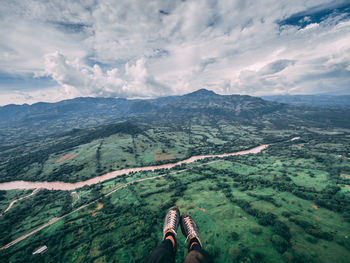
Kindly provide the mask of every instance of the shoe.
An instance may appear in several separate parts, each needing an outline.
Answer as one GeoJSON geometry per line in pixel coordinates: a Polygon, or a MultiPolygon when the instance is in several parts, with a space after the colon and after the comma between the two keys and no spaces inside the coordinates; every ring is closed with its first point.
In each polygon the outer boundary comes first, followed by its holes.
{"type": "Polygon", "coordinates": [[[174,235],[176,242],[177,235],[177,231],[180,219],[180,214],[179,209],[175,206],[174,206],[170,208],[165,217],[163,227],[163,240],[165,239],[168,233],[170,233],[174,235]]]}
{"type": "Polygon", "coordinates": [[[197,241],[201,247],[202,248],[203,247],[200,239],[198,226],[197,225],[190,215],[186,214],[185,214],[181,216],[181,229],[183,234],[186,238],[185,243],[187,243],[189,249],[193,241],[197,241]],[[195,239],[197,240],[192,240],[195,239]]]}

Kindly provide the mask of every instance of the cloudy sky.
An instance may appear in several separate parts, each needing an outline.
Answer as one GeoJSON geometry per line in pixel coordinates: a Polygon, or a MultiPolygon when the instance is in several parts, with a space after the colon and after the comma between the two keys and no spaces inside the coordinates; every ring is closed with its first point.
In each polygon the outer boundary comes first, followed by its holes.
{"type": "Polygon", "coordinates": [[[3,0],[0,7],[0,105],[12,103],[20,104],[41,101],[55,101],[82,96],[106,97],[145,98],[186,93],[202,88],[210,89],[220,94],[247,94],[255,96],[277,94],[350,94],[350,0],[197,0],[193,1],[161,0],[148,1],[126,0],[3,0]]]}

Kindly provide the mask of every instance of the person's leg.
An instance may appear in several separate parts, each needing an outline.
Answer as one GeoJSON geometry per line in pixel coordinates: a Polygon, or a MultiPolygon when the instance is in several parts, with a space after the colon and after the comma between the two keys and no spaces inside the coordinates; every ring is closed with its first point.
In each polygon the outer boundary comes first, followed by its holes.
{"type": "Polygon", "coordinates": [[[195,243],[191,248],[188,253],[186,257],[184,262],[187,263],[213,263],[213,261],[211,257],[208,253],[208,252],[203,249],[198,243],[195,243]]]}
{"type": "Polygon", "coordinates": [[[186,242],[188,246],[188,251],[189,251],[185,259],[185,263],[213,263],[213,261],[210,255],[204,250],[200,239],[198,226],[197,225],[193,219],[188,215],[186,214],[181,216],[181,228],[182,232],[186,238],[186,242]]]}
{"type": "Polygon", "coordinates": [[[164,239],[161,244],[153,250],[151,254],[144,260],[144,263],[166,263],[175,262],[175,252],[172,241],[169,239],[164,239]]]}
{"type": "Polygon", "coordinates": [[[146,263],[170,263],[175,262],[175,258],[177,250],[177,230],[180,218],[180,213],[177,207],[172,207],[168,212],[165,217],[163,227],[163,240],[161,244],[153,250],[151,254],[143,261],[146,263]]]}

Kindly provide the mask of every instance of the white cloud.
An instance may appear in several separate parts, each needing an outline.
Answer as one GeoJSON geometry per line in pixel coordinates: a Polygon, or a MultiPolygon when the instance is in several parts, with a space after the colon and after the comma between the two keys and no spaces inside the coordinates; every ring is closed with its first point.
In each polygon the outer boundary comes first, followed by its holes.
{"type": "MultiPolygon", "coordinates": [[[[57,92],[57,97],[88,96],[149,97],[175,94],[181,94],[201,88],[208,88],[221,93],[238,93],[256,95],[282,93],[301,93],[344,92],[349,72],[350,21],[341,13],[334,14],[322,21],[313,22],[310,14],[338,3],[330,0],[309,0],[283,1],[277,0],[255,1],[238,0],[226,1],[204,0],[174,1],[170,0],[138,1],[122,0],[88,1],[23,1],[7,0],[0,8],[0,35],[0,71],[9,74],[31,74],[37,76],[48,76],[55,80],[60,88],[54,88],[52,92],[57,92]],[[309,23],[303,29],[296,25],[279,26],[278,22],[300,12],[306,13],[299,21],[309,23]]],[[[32,97],[38,96],[38,100],[42,99],[37,89],[24,91],[32,97]]],[[[5,94],[11,94],[11,90],[7,89],[5,94]]],[[[0,90],[5,87],[0,81],[0,90]]]]}
{"type": "Polygon", "coordinates": [[[70,61],[62,54],[58,52],[45,55],[45,71],[37,74],[37,77],[44,76],[50,76],[68,92],[76,94],[76,96],[90,96],[107,97],[111,96],[118,97],[143,97],[147,98],[162,95],[169,94],[171,91],[169,87],[157,81],[153,76],[149,74],[145,64],[145,58],[138,59],[135,64],[126,63],[125,68],[125,73],[122,79],[117,68],[109,69],[104,73],[100,66],[96,64],[91,67],[86,65],[78,60],[70,61]]]}
{"type": "Polygon", "coordinates": [[[319,24],[317,23],[312,23],[308,25],[304,28],[304,30],[308,30],[313,29],[319,27],[319,24]]]}
{"type": "Polygon", "coordinates": [[[42,101],[45,102],[56,102],[61,100],[70,99],[80,96],[76,94],[74,90],[69,89],[69,87],[63,88],[60,86],[55,87],[45,88],[31,90],[30,92],[22,91],[0,91],[0,105],[13,104],[21,104],[26,103],[31,104],[42,101]]]}

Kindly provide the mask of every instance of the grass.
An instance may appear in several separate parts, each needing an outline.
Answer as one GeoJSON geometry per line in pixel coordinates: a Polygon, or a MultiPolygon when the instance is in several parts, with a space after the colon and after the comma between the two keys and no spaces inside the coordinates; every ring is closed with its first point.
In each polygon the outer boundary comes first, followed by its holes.
{"type": "Polygon", "coordinates": [[[12,190],[8,191],[4,191],[0,199],[0,210],[1,212],[8,208],[11,202],[15,200],[25,196],[31,193],[33,191],[29,190],[12,190]]]}
{"type": "MultiPolygon", "coordinates": [[[[106,198],[101,196],[129,182],[161,174],[161,172],[139,172],[116,178],[94,186],[77,189],[79,199],[71,197],[71,192],[53,192],[31,197],[16,205],[7,217],[0,218],[0,227],[11,221],[11,227],[6,233],[11,240],[54,217],[97,199],[97,202],[71,215],[0,253],[1,258],[8,262],[35,261],[30,252],[37,246],[47,243],[49,250],[39,258],[45,262],[140,262],[161,240],[163,219],[167,209],[176,204],[182,213],[189,213],[198,223],[204,248],[215,257],[216,262],[345,262],[350,256],[350,225],[346,215],[350,195],[349,180],[344,174],[350,174],[350,160],[337,158],[350,144],[348,137],[336,138],[328,137],[313,137],[302,147],[295,147],[295,142],[279,142],[259,154],[229,157],[206,164],[198,162],[186,166],[187,170],[181,172],[169,171],[167,176],[132,184],[106,198]],[[276,222],[282,222],[290,233],[290,238],[286,241],[281,240],[282,232],[275,229],[276,222]],[[261,221],[262,217],[253,215],[255,210],[265,216],[271,213],[276,217],[267,224],[261,221]],[[332,193],[331,187],[341,186],[339,191],[332,193]],[[319,205],[318,200],[327,200],[319,205]],[[287,242],[287,246],[283,248],[283,242],[287,242]]],[[[161,128],[148,129],[146,135],[114,135],[79,146],[69,151],[53,154],[44,164],[43,173],[50,173],[66,163],[87,164],[84,169],[73,174],[77,179],[86,178],[96,174],[99,166],[102,172],[126,167],[153,164],[155,154],[168,157],[183,158],[188,154],[207,153],[212,151],[225,152],[224,144],[231,140],[238,140],[237,144],[228,146],[231,152],[252,146],[260,142],[258,129],[251,126],[237,127],[226,124],[221,124],[216,127],[196,125],[191,126],[191,133],[171,131],[167,133],[161,128]],[[71,160],[60,163],[55,162],[59,157],[73,152],[77,155],[71,160]],[[100,160],[96,157],[100,150],[100,160]]],[[[182,262],[187,252],[184,243],[185,238],[179,233],[179,246],[177,262],[182,262]]],[[[8,191],[1,205],[5,206],[13,198],[27,193],[19,191],[8,191]]],[[[292,132],[288,131],[280,136],[290,136],[292,132]]]]}

